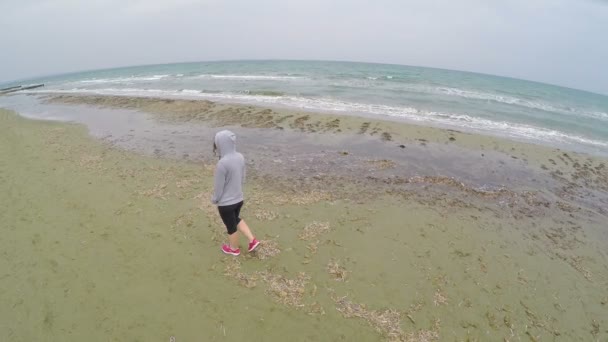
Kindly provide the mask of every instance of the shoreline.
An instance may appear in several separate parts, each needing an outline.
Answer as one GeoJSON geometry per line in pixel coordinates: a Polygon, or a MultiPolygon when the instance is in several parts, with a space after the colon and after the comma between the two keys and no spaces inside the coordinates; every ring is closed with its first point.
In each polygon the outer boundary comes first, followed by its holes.
{"type": "Polygon", "coordinates": [[[160,157],[193,160],[214,160],[205,146],[219,127],[228,127],[238,131],[247,145],[240,147],[251,157],[250,167],[266,175],[304,180],[311,186],[315,179],[318,187],[328,186],[324,179],[337,174],[358,184],[370,183],[400,184],[419,183],[420,179],[467,188],[475,192],[513,190],[520,193],[541,192],[543,200],[560,199],[575,205],[582,205],[604,214],[608,212],[608,159],[539,145],[452,130],[350,116],[331,115],[193,100],[181,100],[111,96],[54,95],[42,97],[38,110],[47,113],[73,112],[60,120],[84,123],[96,137],[119,147],[160,157]],[[60,104],[56,109],[49,106],[60,104]]]}
{"type": "MultiPolygon", "coordinates": [[[[275,155],[281,160],[291,154],[307,156],[320,150],[329,150],[342,156],[340,163],[349,157],[371,160],[388,160],[397,163],[391,168],[403,171],[384,176],[410,179],[414,177],[444,177],[464,182],[474,188],[494,190],[503,188],[528,189],[542,189],[549,188],[556,194],[559,188],[567,187],[598,188],[603,191],[608,191],[608,175],[605,169],[608,159],[602,157],[566,151],[556,148],[446,129],[380,120],[374,120],[365,117],[323,114],[194,100],[174,100],[154,98],[136,98],[105,96],[52,96],[44,100],[52,103],[75,104],[106,108],[125,109],[151,114],[153,119],[161,123],[198,124],[197,128],[212,128],[201,132],[201,136],[210,135],[215,127],[233,127],[244,133],[249,132],[248,142],[261,149],[266,145],[279,152],[275,155]],[[289,146],[301,145],[306,146],[302,150],[291,153],[284,148],[272,144],[274,140],[289,146]]],[[[318,170],[312,169],[313,173],[329,174],[334,164],[318,170]]],[[[290,168],[309,169],[297,163],[290,168]]],[[[602,202],[608,212],[608,199],[603,198],[602,202]]],[[[253,148],[246,152],[255,154],[257,149],[253,148]]],[[[261,154],[258,158],[269,159],[267,155],[261,154]]],[[[366,172],[365,167],[354,172],[366,172]]],[[[280,171],[290,174],[286,167],[280,171]]]]}
{"type": "MultiPolygon", "coordinates": [[[[85,104],[96,106],[104,106],[118,108],[131,108],[122,101],[116,100],[122,98],[131,100],[136,99],[169,101],[206,103],[219,108],[241,108],[265,110],[272,110],[275,114],[280,114],[282,119],[289,119],[291,115],[301,117],[308,115],[313,118],[295,123],[290,122],[290,128],[309,132],[319,130],[331,131],[333,125],[326,127],[312,127],[310,121],[316,121],[320,118],[331,118],[331,121],[339,120],[343,118],[352,118],[356,123],[361,125],[367,122],[372,123],[381,123],[385,130],[393,124],[418,128],[417,130],[411,129],[408,133],[414,133],[414,139],[425,139],[417,134],[422,129],[424,133],[433,132],[429,135],[438,135],[434,132],[448,132],[475,136],[478,141],[497,141],[502,145],[508,144],[521,145],[532,145],[549,150],[570,152],[608,160],[608,152],[599,152],[591,153],[572,146],[565,147],[553,146],[548,142],[532,141],[514,137],[508,137],[493,133],[449,127],[431,122],[418,123],[409,119],[386,115],[378,115],[361,112],[347,112],[321,111],[292,108],[288,106],[259,104],[202,99],[200,98],[149,96],[90,94],[83,93],[41,92],[29,93],[29,95],[51,98],[51,101],[57,101],[62,103],[85,104]],[[103,98],[115,100],[106,101],[99,99],[103,98]]],[[[208,120],[204,117],[189,116],[187,114],[167,120],[187,121],[208,120]]],[[[254,120],[254,122],[246,122],[247,125],[260,126],[266,128],[274,123],[254,120]]],[[[143,109],[153,112],[162,108],[148,108],[143,109]]],[[[285,129],[284,125],[279,124],[272,128],[285,129]]],[[[358,127],[346,127],[350,131],[356,131],[358,127]]],[[[381,137],[390,141],[392,137],[389,132],[389,136],[381,137]]],[[[384,130],[376,130],[375,134],[382,134],[384,130]]]]}
{"type": "MultiPolygon", "coordinates": [[[[88,138],[82,125],[28,120],[4,112],[2,146],[12,153],[4,175],[15,188],[5,199],[10,229],[1,242],[7,251],[5,261],[17,276],[0,279],[10,290],[26,279],[37,279],[22,292],[5,292],[3,307],[17,307],[16,318],[6,318],[13,337],[26,334],[35,339],[69,329],[70,315],[84,298],[106,304],[82,312],[96,322],[114,316],[100,327],[76,328],[73,337],[93,333],[102,338],[189,339],[242,338],[233,322],[235,312],[222,304],[238,305],[247,298],[249,310],[236,313],[254,335],[279,337],[291,330],[312,338],[363,338],[370,340],[417,340],[523,338],[566,340],[606,337],[606,302],[608,232],[604,226],[608,174],[603,159],[461,133],[373,122],[359,135],[364,119],[340,118],[339,126],[329,125],[335,118],[304,114],[295,115],[277,110],[217,105],[205,113],[198,105],[180,101],[103,98],[115,109],[95,112],[89,103],[44,107],[52,117],[60,111],[87,126],[102,143],[88,138]],[[265,254],[237,259],[223,259],[216,247],[224,239],[215,210],[208,202],[214,160],[206,137],[223,125],[237,130],[254,174],[246,187],[248,221],[270,247],[265,254]],[[28,320],[21,313],[40,305],[26,296],[30,293],[65,293],[66,303],[48,302],[40,315],[28,320]],[[72,269],[96,280],[97,288],[73,278],[72,269]],[[46,264],[28,264],[35,258],[45,260],[56,273],[45,273],[46,264]],[[95,261],[99,252],[107,256],[106,265],[95,261]],[[106,127],[91,117],[105,114],[106,127]],[[33,255],[18,252],[34,244],[33,255]],[[115,306],[122,302],[131,304],[128,311],[115,306]],[[239,122],[250,109],[254,118],[239,122]],[[503,186],[483,188],[500,179],[503,186]],[[494,180],[476,185],[475,178],[494,180]],[[43,289],[35,285],[45,281],[51,285],[43,289]],[[136,315],[126,313],[143,305],[136,315]],[[140,290],[118,287],[126,283],[140,290]],[[120,131],[111,123],[124,123],[120,131]],[[44,187],[49,193],[37,196],[44,187]]],[[[9,317],[9,312],[0,311],[0,317],[9,317]]]]}
{"type": "Polygon", "coordinates": [[[249,168],[267,177],[293,181],[297,184],[337,191],[335,184],[351,183],[366,187],[366,192],[385,193],[395,187],[405,189],[415,184],[435,183],[476,193],[508,191],[523,196],[532,192],[538,198],[536,202],[561,202],[605,215],[608,211],[608,159],[532,144],[444,129],[368,119],[354,116],[339,116],[192,100],[177,100],[154,98],[134,98],[110,96],[88,96],[60,95],[41,98],[29,96],[21,98],[37,105],[30,117],[37,118],[35,111],[41,112],[49,118],[84,123],[93,135],[111,144],[136,152],[178,159],[212,161],[211,149],[205,147],[219,126],[234,129],[245,143],[241,148],[249,157],[249,168]]]}

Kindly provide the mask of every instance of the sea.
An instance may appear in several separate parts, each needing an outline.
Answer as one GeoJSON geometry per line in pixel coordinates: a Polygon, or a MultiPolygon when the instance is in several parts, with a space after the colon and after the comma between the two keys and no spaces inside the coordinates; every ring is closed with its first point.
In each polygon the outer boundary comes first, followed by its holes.
{"type": "Polygon", "coordinates": [[[466,72],[412,66],[345,62],[311,61],[237,61],[203,62],[138,66],[81,72],[29,80],[26,83],[44,83],[46,87],[28,91],[32,93],[70,93],[196,99],[352,115],[372,116],[384,119],[403,120],[417,124],[434,126],[503,137],[595,154],[608,156],[608,96],[546,84],[510,78],[466,72]]]}

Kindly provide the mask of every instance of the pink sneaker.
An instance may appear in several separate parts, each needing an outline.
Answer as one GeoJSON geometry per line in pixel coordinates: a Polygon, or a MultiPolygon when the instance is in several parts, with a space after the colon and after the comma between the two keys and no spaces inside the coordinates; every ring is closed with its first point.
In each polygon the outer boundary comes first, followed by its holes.
{"type": "Polygon", "coordinates": [[[232,249],[229,245],[225,244],[223,244],[222,247],[222,251],[226,254],[237,256],[240,255],[240,249],[232,249]]]}
{"type": "Polygon", "coordinates": [[[248,252],[252,252],[255,248],[257,248],[260,243],[257,239],[254,238],[252,242],[249,243],[248,252]]]}

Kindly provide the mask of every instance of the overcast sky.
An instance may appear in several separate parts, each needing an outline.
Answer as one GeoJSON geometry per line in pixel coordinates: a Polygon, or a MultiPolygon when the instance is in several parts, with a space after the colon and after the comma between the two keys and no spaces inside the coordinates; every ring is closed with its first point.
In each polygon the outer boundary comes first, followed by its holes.
{"type": "Polygon", "coordinates": [[[556,84],[608,94],[608,1],[602,0],[410,0],[163,0],[0,0],[0,81],[82,70],[142,64],[231,59],[307,59],[381,62],[471,71],[508,76],[556,84]]]}

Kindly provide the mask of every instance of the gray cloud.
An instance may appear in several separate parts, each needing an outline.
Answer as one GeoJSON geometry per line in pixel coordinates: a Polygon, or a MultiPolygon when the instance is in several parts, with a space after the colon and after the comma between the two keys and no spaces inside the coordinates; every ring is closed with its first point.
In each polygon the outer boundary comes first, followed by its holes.
{"type": "Polygon", "coordinates": [[[0,4],[0,81],[63,72],[128,65],[206,60],[265,58],[354,60],[415,65],[473,71],[541,81],[600,92],[608,93],[608,46],[605,35],[608,30],[608,7],[605,1],[546,0],[530,1],[519,0],[501,1],[464,0],[460,1],[416,0],[411,1],[381,0],[372,2],[363,0],[307,1],[272,0],[246,1],[228,0],[40,0],[4,1],[0,4]]]}

